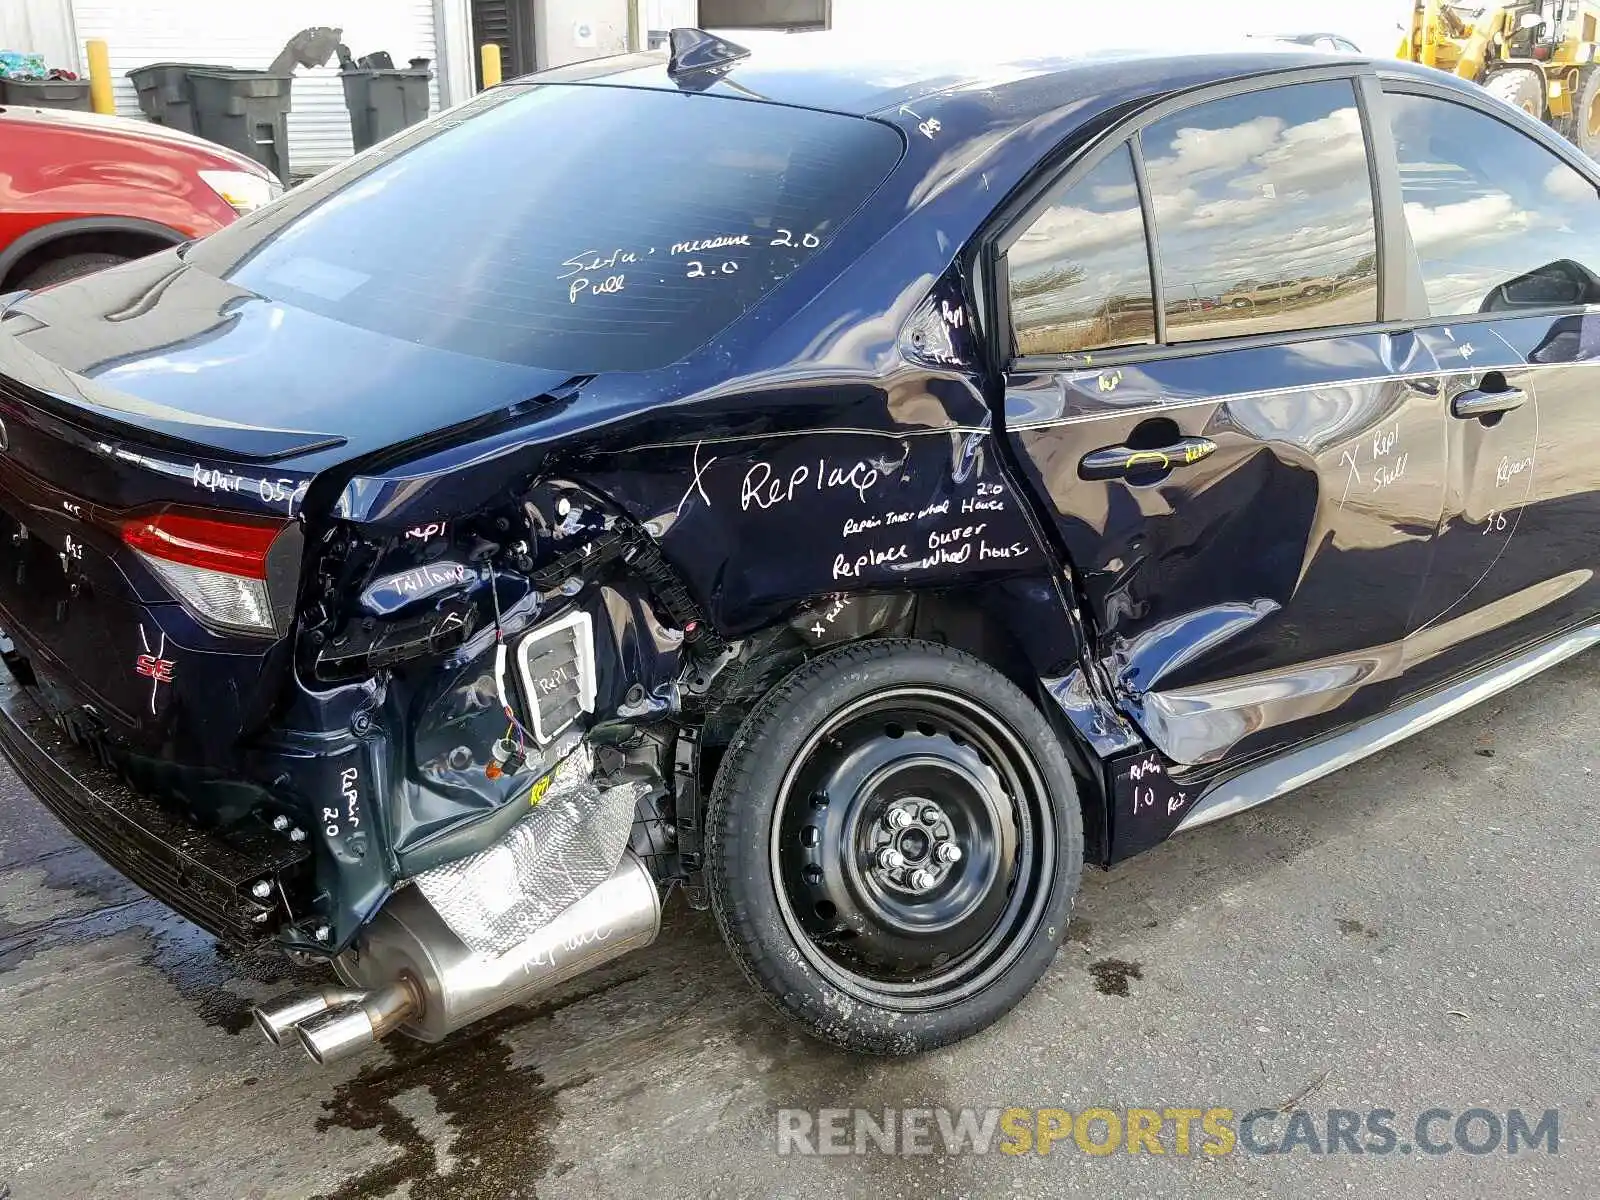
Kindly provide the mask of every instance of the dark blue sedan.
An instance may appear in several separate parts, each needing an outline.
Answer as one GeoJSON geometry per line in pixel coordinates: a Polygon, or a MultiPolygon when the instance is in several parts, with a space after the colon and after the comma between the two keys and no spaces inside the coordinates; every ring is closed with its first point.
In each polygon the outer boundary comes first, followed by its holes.
{"type": "Polygon", "coordinates": [[[757,52],[682,29],[667,50],[568,67],[508,83],[385,142],[211,237],[51,290],[0,297],[0,624],[6,635],[0,747],[49,809],[126,875],[222,939],[326,959],[339,980],[258,1009],[261,1028],[328,1061],[397,1029],[431,1041],[654,938],[666,894],[710,910],[747,975],[784,1014],[829,1042],[872,1053],[920,1052],[981,1030],[1020,1002],[1062,942],[1084,862],[1105,866],[1366,756],[1591,645],[1600,631],[1599,168],[1535,122],[1439,72],[1301,47],[944,62],[852,58],[822,34],[757,52]]]}

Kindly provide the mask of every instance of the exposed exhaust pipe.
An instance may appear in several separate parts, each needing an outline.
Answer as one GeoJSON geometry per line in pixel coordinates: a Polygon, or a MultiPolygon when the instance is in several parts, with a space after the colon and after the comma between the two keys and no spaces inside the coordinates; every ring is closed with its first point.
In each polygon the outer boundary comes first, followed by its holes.
{"type": "Polygon", "coordinates": [[[297,1031],[301,1044],[311,1058],[320,1065],[359,1053],[376,1041],[398,1028],[409,1018],[421,1012],[420,994],[409,979],[403,978],[383,988],[362,994],[358,1001],[314,1015],[298,1026],[297,1031]]]}
{"type": "Polygon", "coordinates": [[[255,1009],[257,1023],[272,1041],[282,1044],[293,1030],[312,1059],[322,1065],[356,1054],[396,1029],[431,1043],[502,1008],[518,1003],[655,940],[660,926],[660,894],[651,873],[628,852],[611,878],[505,954],[492,958],[474,953],[457,938],[416,887],[396,892],[362,933],[355,950],[340,956],[333,965],[349,988],[330,987],[294,993],[255,1009]]]}
{"type": "Polygon", "coordinates": [[[359,1002],[365,994],[362,990],[331,985],[290,993],[253,1009],[252,1015],[258,1027],[269,1040],[278,1045],[283,1045],[287,1039],[292,1039],[299,1024],[330,1009],[359,1002]]]}

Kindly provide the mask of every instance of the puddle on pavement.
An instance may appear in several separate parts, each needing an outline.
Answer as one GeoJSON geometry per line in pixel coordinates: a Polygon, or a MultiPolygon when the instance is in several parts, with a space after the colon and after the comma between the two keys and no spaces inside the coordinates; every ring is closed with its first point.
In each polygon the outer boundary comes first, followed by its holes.
{"type": "Polygon", "coordinates": [[[1093,962],[1088,969],[1097,990],[1106,995],[1124,997],[1129,995],[1129,980],[1142,980],[1142,967],[1139,963],[1109,958],[1093,962]]]}
{"type": "Polygon", "coordinates": [[[357,1175],[316,1200],[377,1200],[409,1184],[409,1200],[446,1200],[533,1195],[533,1183],[552,1167],[551,1131],[560,1117],[558,1099],[562,1092],[592,1081],[584,1074],[552,1087],[532,1067],[514,1067],[506,1031],[639,980],[643,973],[625,974],[549,1004],[508,1009],[441,1044],[430,1045],[397,1038],[386,1044],[389,1056],[338,1087],[315,1126],[320,1133],[334,1126],[355,1131],[375,1130],[399,1154],[357,1175]],[[399,1104],[401,1096],[419,1087],[426,1090],[452,1133],[446,1171],[435,1146],[399,1104]]]}
{"type": "Polygon", "coordinates": [[[1336,918],[1336,925],[1340,932],[1346,935],[1364,934],[1368,939],[1376,940],[1381,936],[1378,930],[1365,927],[1358,921],[1347,918],[1336,918]]]}
{"type": "Polygon", "coordinates": [[[143,961],[158,970],[186,1003],[190,1012],[212,1025],[235,1036],[255,1028],[250,1009],[253,1002],[230,991],[226,985],[232,980],[243,980],[283,992],[301,984],[326,983],[332,978],[330,971],[299,966],[269,950],[258,954],[230,949],[184,919],[175,917],[158,929],[152,929],[152,948],[143,961]]]}
{"type": "Polygon", "coordinates": [[[253,954],[232,951],[113,872],[87,850],[74,846],[34,858],[30,864],[44,868],[44,888],[96,902],[95,907],[35,922],[14,925],[0,918],[0,976],[44,952],[81,946],[132,932],[147,937],[150,946],[142,961],[163,976],[197,1017],[235,1036],[252,1027],[249,1001],[227,989],[230,981],[241,980],[286,990],[297,982],[325,979],[324,972],[300,968],[275,953],[253,954]]]}

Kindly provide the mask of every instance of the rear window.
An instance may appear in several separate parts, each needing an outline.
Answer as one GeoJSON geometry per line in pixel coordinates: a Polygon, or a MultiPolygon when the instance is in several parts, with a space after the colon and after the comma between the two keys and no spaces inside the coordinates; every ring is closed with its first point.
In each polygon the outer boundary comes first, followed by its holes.
{"type": "Polygon", "coordinates": [[[517,85],[497,89],[292,192],[279,204],[192,247],[187,261],[258,294],[362,328],[449,351],[572,373],[653,369],[681,358],[719,333],[823,248],[897,163],[903,145],[896,130],[865,119],[724,98],[602,86],[517,85]]]}

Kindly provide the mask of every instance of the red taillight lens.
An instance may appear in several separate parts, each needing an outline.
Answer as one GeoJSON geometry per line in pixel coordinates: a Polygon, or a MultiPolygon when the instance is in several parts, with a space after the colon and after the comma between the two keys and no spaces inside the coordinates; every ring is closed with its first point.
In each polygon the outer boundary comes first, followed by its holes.
{"type": "Polygon", "coordinates": [[[126,544],[152,557],[179,564],[256,580],[266,580],[267,553],[283,527],[282,523],[250,521],[244,518],[222,518],[175,511],[133,518],[122,523],[121,536],[126,544]]]}
{"type": "Polygon", "coordinates": [[[121,525],[121,539],[136,551],[141,560],[200,621],[216,630],[261,635],[273,634],[276,623],[266,582],[269,550],[286,527],[283,522],[183,510],[163,510],[125,519],[121,525]]]}

